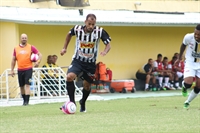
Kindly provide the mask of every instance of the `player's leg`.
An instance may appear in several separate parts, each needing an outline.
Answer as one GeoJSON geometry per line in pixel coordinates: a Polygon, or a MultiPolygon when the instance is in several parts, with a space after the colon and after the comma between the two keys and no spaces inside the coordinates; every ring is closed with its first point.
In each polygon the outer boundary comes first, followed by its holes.
{"type": "Polygon", "coordinates": [[[144,81],[145,81],[145,86],[144,91],[148,91],[150,88],[149,89],[149,84],[151,77],[150,75],[142,73],[137,72],[136,75],[137,79],[144,81]]]}
{"type": "Polygon", "coordinates": [[[18,71],[18,80],[20,88],[20,92],[23,99],[23,104],[24,106],[25,98],[25,87],[24,89],[25,85],[24,75],[24,71],[18,71]]]}
{"type": "Polygon", "coordinates": [[[91,83],[93,83],[95,77],[95,73],[96,67],[95,63],[89,63],[84,67],[87,68],[82,70],[84,71],[82,76],[81,77],[83,80],[83,88],[82,92],[83,92],[82,98],[79,102],[81,106],[80,108],[80,112],[86,112],[85,103],[91,91],[91,83]]]}
{"type": "Polygon", "coordinates": [[[198,70],[196,76],[196,87],[195,85],[194,90],[193,88],[189,95],[187,100],[185,101],[184,106],[186,108],[188,108],[191,101],[199,94],[200,90],[200,77],[199,79],[200,75],[200,70],[198,70]]]}
{"type": "Polygon", "coordinates": [[[152,75],[151,77],[152,81],[152,88],[153,90],[157,90],[156,85],[156,76],[152,75]]]}
{"type": "Polygon", "coordinates": [[[170,88],[174,88],[174,84],[175,74],[172,72],[170,72],[169,81],[169,86],[170,88]]]}
{"type": "Polygon", "coordinates": [[[188,65],[186,61],[186,65],[184,71],[184,80],[182,84],[182,94],[185,98],[188,94],[187,91],[187,89],[191,88],[193,81],[193,77],[195,77],[196,71],[193,69],[191,64],[188,65]]]}
{"type": "Polygon", "coordinates": [[[179,79],[183,77],[183,73],[181,72],[177,72],[176,75],[177,75],[175,81],[175,85],[176,89],[180,89],[179,80],[179,79]]]}
{"type": "Polygon", "coordinates": [[[159,88],[159,90],[162,90],[164,88],[162,87],[163,85],[162,86],[163,80],[163,73],[160,73],[158,76],[159,88]]]}
{"type": "Polygon", "coordinates": [[[170,73],[164,73],[164,81],[165,81],[163,86],[163,90],[165,87],[165,89],[170,90],[171,89],[169,85],[170,73]]]}
{"type": "Polygon", "coordinates": [[[32,74],[33,70],[31,69],[27,70],[25,72],[25,100],[24,105],[28,105],[29,104],[30,92],[30,87],[32,76],[32,74]]]}
{"type": "Polygon", "coordinates": [[[74,79],[76,78],[76,74],[72,72],[69,72],[67,75],[66,88],[69,96],[69,100],[74,103],[75,103],[75,90],[74,79]]]}
{"type": "Polygon", "coordinates": [[[91,91],[90,87],[91,85],[91,83],[90,83],[85,80],[83,82],[83,86],[82,95],[83,93],[81,100],[79,102],[81,106],[80,108],[80,112],[86,112],[85,103],[91,91]]]}
{"type": "Polygon", "coordinates": [[[68,69],[67,74],[66,83],[66,87],[69,97],[70,101],[75,103],[76,105],[75,100],[75,88],[74,81],[78,74],[79,75],[82,71],[82,66],[83,68],[82,63],[83,62],[77,61],[79,60],[74,59],[68,69]]]}
{"type": "Polygon", "coordinates": [[[146,78],[145,83],[145,91],[147,91],[151,88],[149,88],[149,84],[151,77],[151,75],[149,74],[144,74],[145,78],[146,78]]]}

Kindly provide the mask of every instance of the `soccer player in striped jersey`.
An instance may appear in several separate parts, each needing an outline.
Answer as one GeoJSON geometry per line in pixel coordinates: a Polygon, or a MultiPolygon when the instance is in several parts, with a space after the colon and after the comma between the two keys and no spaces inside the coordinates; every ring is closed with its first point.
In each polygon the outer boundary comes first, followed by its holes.
{"type": "Polygon", "coordinates": [[[187,89],[191,88],[193,81],[194,76],[196,79],[196,85],[189,95],[187,100],[186,100],[184,104],[184,108],[188,108],[190,104],[191,101],[197,96],[200,91],[200,24],[198,24],[195,29],[194,32],[195,33],[189,33],[185,35],[181,46],[180,48],[180,52],[178,60],[176,62],[177,64],[181,61],[183,53],[188,45],[185,56],[186,60],[185,61],[184,76],[184,80],[182,90],[182,94],[185,98],[188,94],[187,91],[187,89]]]}
{"type": "Polygon", "coordinates": [[[98,49],[100,42],[101,39],[105,45],[104,51],[100,52],[100,56],[105,56],[109,51],[111,47],[110,43],[111,39],[108,33],[101,27],[95,25],[96,23],[96,16],[93,14],[88,14],[85,21],[85,25],[75,25],[69,32],[66,37],[66,38],[63,49],[61,51],[61,55],[65,54],[67,50],[67,47],[72,37],[72,36],[76,36],[75,48],[75,52],[72,59],[72,62],[68,69],[67,76],[67,89],[70,101],[75,103],[75,97],[74,95],[75,91],[74,80],[79,74],[83,72],[82,76],[81,77],[83,80],[83,93],[82,98],[79,102],[81,106],[80,108],[80,112],[86,112],[85,103],[90,93],[90,86],[91,84],[94,80],[96,65],[96,59],[98,55],[98,49]]]}

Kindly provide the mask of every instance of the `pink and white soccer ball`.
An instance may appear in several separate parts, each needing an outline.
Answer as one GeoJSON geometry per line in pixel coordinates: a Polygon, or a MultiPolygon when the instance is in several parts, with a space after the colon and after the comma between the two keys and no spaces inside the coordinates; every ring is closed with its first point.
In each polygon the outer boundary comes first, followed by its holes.
{"type": "Polygon", "coordinates": [[[64,109],[65,113],[70,114],[74,114],[76,111],[76,105],[72,102],[69,101],[64,104],[64,109]]]}
{"type": "Polygon", "coordinates": [[[39,58],[38,54],[36,54],[32,53],[31,56],[31,58],[30,58],[32,62],[36,62],[39,58]]]}

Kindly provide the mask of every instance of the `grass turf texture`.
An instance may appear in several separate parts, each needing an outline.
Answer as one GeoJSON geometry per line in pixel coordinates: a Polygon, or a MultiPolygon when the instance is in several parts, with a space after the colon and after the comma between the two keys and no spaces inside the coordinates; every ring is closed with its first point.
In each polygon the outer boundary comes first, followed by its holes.
{"type": "Polygon", "coordinates": [[[78,103],[76,114],[70,115],[65,115],[58,109],[62,103],[41,104],[35,105],[24,106],[8,107],[0,107],[0,132],[3,133],[71,133],[200,133],[200,97],[197,97],[191,104],[189,109],[183,109],[183,102],[187,99],[178,95],[174,97],[163,97],[141,98],[131,98],[114,100],[104,101],[87,101],[87,113],[80,113],[79,111],[80,107],[78,103]]]}

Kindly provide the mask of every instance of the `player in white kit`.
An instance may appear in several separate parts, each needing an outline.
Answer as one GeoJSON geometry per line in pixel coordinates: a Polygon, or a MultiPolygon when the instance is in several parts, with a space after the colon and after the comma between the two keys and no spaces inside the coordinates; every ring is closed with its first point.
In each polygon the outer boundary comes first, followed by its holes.
{"type": "Polygon", "coordinates": [[[200,24],[198,24],[195,29],[194,32],[195,33],[190,33],[186,34],[183,40],[183,42],[180,48],[180,54],[178,59],[176,63],[179,63],[181,60],[182,55],[186,48],[187,47],[186,53],[185,56],[186,60],[185,61],[184,76],[184,80],[182,90],[182,94],[185,98],[188,95],[187,90],[187,89],[191,88],[193,81],[193,77],[196,77],[196,85],[189,95],[187,100],[186,100],[184,104],[184,108],[188,108],[190,104],[191,101],[197,96],[200,91],[200,24]]]}

